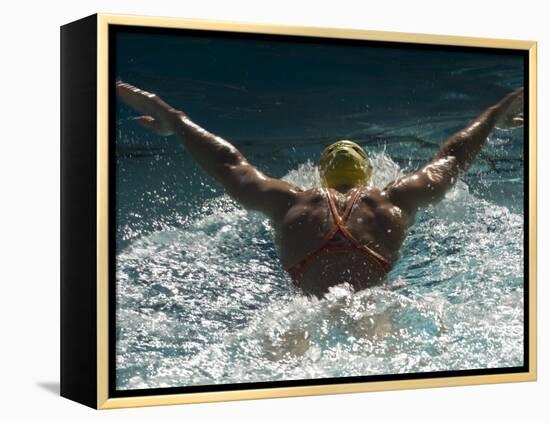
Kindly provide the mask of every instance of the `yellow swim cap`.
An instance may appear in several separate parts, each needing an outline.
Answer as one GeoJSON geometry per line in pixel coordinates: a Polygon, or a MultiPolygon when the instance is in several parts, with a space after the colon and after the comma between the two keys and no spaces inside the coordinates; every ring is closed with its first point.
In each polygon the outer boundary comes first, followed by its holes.
{"type": "Polygon", "coordinates": [[[328,187],[335,187],[345,185],[355,186],[362,185],[366,185],[372,174],[373,169],[369,158],[366,152],[357,144],[351,141],[346,140],[342,140],[334,143],[325,148],[321,154],[319,171],[322,183],[328,187]]]}

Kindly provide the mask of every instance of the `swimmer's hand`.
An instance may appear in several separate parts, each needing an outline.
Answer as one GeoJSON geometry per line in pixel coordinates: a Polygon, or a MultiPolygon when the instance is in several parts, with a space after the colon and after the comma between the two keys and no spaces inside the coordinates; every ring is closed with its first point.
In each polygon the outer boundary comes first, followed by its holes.
{"type": "Polygon", "coordinates": [[[524,90],[523,87],[507,95],[499,104],[502,104],[501,110],[497,119],[495,126],[500,129],[510,129],[523,126],[524,122],[524,90]]]}
{"type": "Polygon", "coordinates": [[[173,108],[156,95],[140,89],[136,87],[118,80],[116,83],[116,89],[118,97],[131,108],[142,114],[135,119],[143,126],[154,131],[158,134],[164,136],[168,136],[174,134],[176,126],[183,113],[173,108]]]}

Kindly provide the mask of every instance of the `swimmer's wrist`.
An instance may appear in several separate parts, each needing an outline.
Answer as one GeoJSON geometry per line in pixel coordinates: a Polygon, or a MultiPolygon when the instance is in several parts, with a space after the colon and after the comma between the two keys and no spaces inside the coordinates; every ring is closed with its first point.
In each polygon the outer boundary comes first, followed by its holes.
{"type": "Polygon", "coordinates": [[[174,131],[182,130],[184,127],[188,126],[191,121],[190,120],[188,116],[183,112],[179,110],[175,109],[172,109],[169,111],[170,115],[170,121],[174,131]]]}
{"type": "Polygon", "coordinates": [[[496,113],[498,117],[507,110],[510,105],[521,95],[523,94],[523,88],[521,88],[517,90],[512,92],[505,96],[505,97],[492,107],[492,109],[495,109],[495,113],[496,113]]]}

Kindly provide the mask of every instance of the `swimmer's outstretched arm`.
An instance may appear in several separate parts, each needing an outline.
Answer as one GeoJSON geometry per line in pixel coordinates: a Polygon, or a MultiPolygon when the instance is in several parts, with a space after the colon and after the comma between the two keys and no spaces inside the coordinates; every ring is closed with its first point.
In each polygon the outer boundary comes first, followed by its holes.
{"type": "Polygon", "coordinates": [[[386,195],[398,206],[410,212],[414,212],[417,208],[438,202],[442,199],[447,191],[452,188],[460,174],[466,171],[474,161],[490,133],[496,125],[504,124],[510,127],[523,125],[523,87],[509,94],[496,104],[487,109],[477,117],[473,123],[450,137],[441,147],[433,159],[421,169],[411,174],[401,178],[388,185],[384,190],[386,195]]]}
{"type": "Polygon", "coordinates": [[[129,84],[120,81],[116,84],[118,96],[128,105],[143,115],[137,119],[144,126],[166,136],[175,134],[183,144],[187,150],[203,170],[225,188],[226,192],[246,208],[258,210],[272,217],[276,217],[283,214],[293,203],[300,189],[284,181],[266,176],[249,163],[243,155],[235,147],[225,140],[207,131],[195,123],[184,113],[173,108],[154,94],[139,89],[129,84]]]}

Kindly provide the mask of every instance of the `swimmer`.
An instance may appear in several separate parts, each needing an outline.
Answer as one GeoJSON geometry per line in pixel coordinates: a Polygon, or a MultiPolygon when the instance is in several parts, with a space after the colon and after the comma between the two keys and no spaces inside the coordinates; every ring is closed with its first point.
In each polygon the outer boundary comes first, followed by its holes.
{"type": "Polygon", "coordinates": [[[227,194],[247,209],[260,211],[271,219],[282,265],[289,273],[295,285],[308,295],[322,296],[331,286],[347,282],[357,291],[382,283],[398,258],[400,248],[415,217],[417,210],[440,201],[473,162],[495,126],[509,128],[523,125],[523,87],[511,93],[484,111],[468,126],[451,136],[428,163],[418,170],[394,181],[381,190],[368,185],[373,169],[368,152],[350,140],[338,141],[326,147],[320,155],[319,172],[323,187],[304,190],[285,181],[269,177],[256,168],[229,142],[196,124],[183,112],[173,108],[156,95],[120,81],[116,84],[118,97],[142,115],[136,119],[144,126],[163,136],[176,135],[190,155],[206,173],[224,188],[227,194]]]}

